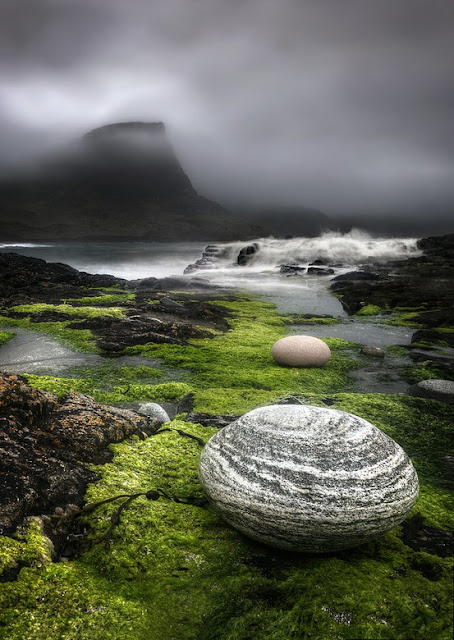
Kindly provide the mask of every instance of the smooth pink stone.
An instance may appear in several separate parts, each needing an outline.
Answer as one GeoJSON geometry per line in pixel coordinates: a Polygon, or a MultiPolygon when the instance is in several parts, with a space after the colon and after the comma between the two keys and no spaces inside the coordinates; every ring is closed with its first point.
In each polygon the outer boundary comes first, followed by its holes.
{"type": "Polygon", "coordinates": [[[283,338],[277,341],[272,348],[272,356],[277,363],[283,365],[297,367],[321,367],[329,361],[331,356],[331,352],[328,346],[320,339],[310,336],[295,335],[283,338]]]}

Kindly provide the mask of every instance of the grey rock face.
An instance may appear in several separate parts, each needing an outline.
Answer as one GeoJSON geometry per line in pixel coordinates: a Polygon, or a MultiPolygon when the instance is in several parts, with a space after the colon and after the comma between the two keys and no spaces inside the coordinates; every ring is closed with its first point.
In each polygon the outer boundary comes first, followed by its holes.
{"type": "Polygon", "coordinates": [[[162,423],[166,422],[170,420],[170,418],[167,413],[159,404],[150,402],[152,403],[145,403],[140,405],[139,409],[140,413],[147,415],[147,416],[156,420],[162,423]]]}
{"type": "Polygon", "coordinates": [[[202,452],[199,469],[199,476],[209,499],[227,522],[249,537],[274,547],[298,551],[321,552],[353,547],[379,535],[399,524],[413,507],[418,495],[418,479],[412,463],[399,445],[370,423],[357,416],[334,410],[302,405],[275,405],[254,410],[243,416],[210,439],[202,452]]]}
{"type": "Polygon", "coordinates": [[[412,385],[409,390],[410,395],[416,396],[429,399],[433,399],[450,404],[454,404],[454,382],[447,380],[437,379],[439,380],[426,380],[412,385]]]}

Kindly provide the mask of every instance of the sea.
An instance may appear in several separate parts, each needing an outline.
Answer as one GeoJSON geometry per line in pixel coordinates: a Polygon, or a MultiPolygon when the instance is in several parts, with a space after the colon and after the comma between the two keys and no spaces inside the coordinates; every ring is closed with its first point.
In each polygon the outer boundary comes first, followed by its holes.
{"type": "Polygon", "coordinates": [[[337,275],[373,264],[402,260],[420,254],[417,245],[417,238],[389,238],[375,237],[361,230],[354,229],[348,233],[327,232],[315,238],[301,237],[287,239],[261,238],[224,243],[212,243],[211,247],[215,246],[215,258],[192,273],[184,274],[188,266],[201,259],[207,246],[206,242],[56,242],[30,243],[0,243],[0,253],[11,252],[43,259],[50,262],[61,262],[88,273],[105,273],[130,280],[141,278],[175,276],[187,278],[202,277],[211,283],[229,289],[239,290],[257,294],[276,305],[280,312],[323,314],[344,317],[345,313],[338,299],[328,292],[331,279],[337,275]],[[334,275],[310,275],[305,269],[314,261],[319,261],[333,269],[334,275]],[[255,244],[258,249],[245,266],[239,266],[237,262],[238,255],[243,247],[255,244]],[[300,269],[297,275],[281,274],[281,266],[286,264],[298,265],[300,269]]]}

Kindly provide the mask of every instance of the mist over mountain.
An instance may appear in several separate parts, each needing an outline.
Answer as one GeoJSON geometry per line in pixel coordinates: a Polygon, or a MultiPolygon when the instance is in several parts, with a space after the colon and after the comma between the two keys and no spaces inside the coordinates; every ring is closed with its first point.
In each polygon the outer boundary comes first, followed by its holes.
{"type": "Polygon", "coordinates": [[[244,222],[229,213],[220,205],[198,194],[179,162],[168,140],[164,123],[125,122],[104,126],[89,132],[82,139],[58,153],[49,156],[32,170],[20,172],[0,184],[0,235],[3,240],[139,239],[144,240],[227,240],[239,237],[254,237],[264,232],[260,226],[244,222]]]}
{"type": "Polygon", "coordinates": [[[109,122],[164,121],[178,158],[197,192],[259,222],[260,211],[308,208],[321,211],[340,223],[357,219],[362,226],[378,225],[386,231],[399,217],[405,227],[438,220],[445,224],[454,218],[454,153],[452,60],[454,55],[454,3],[443,0],[395,0],[386,2],[298,0],[211,0],[154,2],[109,0],[3,0],[0,9],[0,172],[1,176],[109,122]]]}

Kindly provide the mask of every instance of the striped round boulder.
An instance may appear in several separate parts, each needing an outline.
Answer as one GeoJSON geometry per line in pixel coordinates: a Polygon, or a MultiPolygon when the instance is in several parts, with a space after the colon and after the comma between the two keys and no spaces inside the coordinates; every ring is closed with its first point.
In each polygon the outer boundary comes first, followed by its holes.
{"type": "Polygon", "coordinates": [[[226,521],[249,537],[277,548],[299,551],[321,552],[353,547],[379,535],[399,524],[413,507],[418,495],[418,479],[411,461],[398,444],[374,426],[360,417],[340,411],[301,405],[274,405],[251,411],[220,431],[209,440],[201,455],[199,477],[209,499],[226,521]]]}

